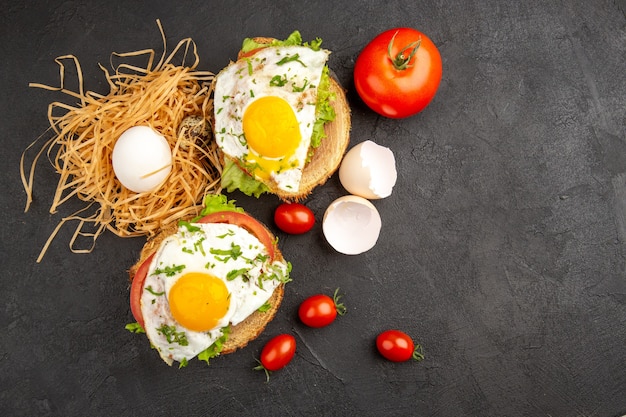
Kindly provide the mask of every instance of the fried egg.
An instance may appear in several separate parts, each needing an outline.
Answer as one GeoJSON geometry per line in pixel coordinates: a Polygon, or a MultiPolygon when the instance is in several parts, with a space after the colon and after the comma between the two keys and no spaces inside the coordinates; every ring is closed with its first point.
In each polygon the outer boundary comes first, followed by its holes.
{"type": "Polygon", "coordinates": [[[141,306],[146,334],[165,362],[171,365],[174,360],[184,364],[209,347],[222,336],[226,326],[239,324],[266,303],[274,291],[288,277],[288,267],[285,262],[279,261],[270,262],[267,249],[254,235],[239,226],[222,223],[195,223],[180,226],[176,233],[164,239],[150,264],[141,298],[141,306]]]}
{"type": "Polygon", "coordinates": [[[307,157],[316,116],[317,88],[330,52],[322,49],[317,51],[305,46],[265,47],[250,57],[240,59],[218,73],[214,92],[215,134],[217,143],[224,154],[237,162],[239,166],[263,183],[272,184],[277,188],[289,192],[297,191],[307,157]]]}

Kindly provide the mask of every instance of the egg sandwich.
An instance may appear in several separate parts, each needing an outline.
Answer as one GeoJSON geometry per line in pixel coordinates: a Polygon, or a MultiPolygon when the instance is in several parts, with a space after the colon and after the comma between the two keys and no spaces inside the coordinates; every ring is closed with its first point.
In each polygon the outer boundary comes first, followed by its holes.
{"type": "Polygon", "coordinates": [[[258,196],[265,192],[275,194],[282,200],[295,201],[305,198],[316,186],[324,183],[338,168],[349,142],[350,122],[350,109],[343,89],[331,75],[327,63],[331,51],[321,48],[321,39],[303,43],[300,33],[295,31],[284,41],[268,38],[246,38],[236,60],[216,75],[214,87],[214,136],[222,155],[223,167],[221,178],[222,188],[229,192],[238,189],[248,195],[258,196]]]}
{"type": "Polygon", "coordinates": [[[257,337],[274,317],[283,298],[284,284],[289,281],[290,263],[285,261],[276,245],[276,239],[267,228],[222,195],[209,195],[204,199],[205,206],[199,216],[166,229],[144,245],[139,260],[129,271],[131,280],[130,303],[132,314],[137,322],[127,325],[127,329],[146,335],[163,360],[170,365],[176,360],[182,368],[194,357],[207,362],[217,355],[230,353],[244,346],[257,337]]]}

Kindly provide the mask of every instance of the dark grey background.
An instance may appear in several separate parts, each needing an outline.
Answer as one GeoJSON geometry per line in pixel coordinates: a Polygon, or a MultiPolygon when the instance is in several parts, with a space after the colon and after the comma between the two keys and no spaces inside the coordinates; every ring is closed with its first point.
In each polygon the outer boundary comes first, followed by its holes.
{"type": "MultiPolygon", "coordinates": [[[[620,416],[626,413],[626,6],[624,1],[364,1],[360,2],[204,1],[183,2],[5,1],[0,6],[1,114],[1,204],[0,415],[84,416],[403,415],[436,416],[620,416]],[[374,202],[382,217],[383,229],[376,248],[354,258],[336,253],[326,244],[319,225],[329,202],[345,193],[335,176],[305,202],[315,213],[318,225],[306,236],[280,236],[281,249],[295,267],[281,310],[262,336],[242,351],[213,360],[209,368],[196,360],[183,370],[164,365],[143,337],[128,333],[123,326],[133,320],[128,307],[127,268],[136,260],[143,239],[120,239],[106,233],[89,256],[71,254],[67,246],[73,227],[63,228],[40,265],[34,259],[59,220],[81,206],[70,202],[56,216],[47,213],[58,177],[44,159],[35,174],[35,204],[24,214],[25,194],[18,174],[21,151],[47,129],[46,106],[60,95],[28,87],[28,82],[58,83],[57,55],[76,54],[84,68],[86,88],[104,93],[108,90],[98,63],[108,66],[110,53],[162,47],[155,19],[161,19],[171,48],[185,36],[196,40],[202,69],[217,72],[234,58],[244,36],[284,37],[297,28],[307,41],[319,36],[333,53],[329,64],[347,90],[353,113],[351,145],[370,139],[395,151],[399,178],[391,197],[374,202]],[[366,108],[353,91],[352,69],[360,49],[379,32],[397,26],[412,26],[429,35],[440,49],[445,72],[437,97],[423,113],[405,120],[385,120],[366,108]],[[338,286],[344,291],[349,313],[328,328],[315,330],[303,327],[295,316],[301,300],[317,292],[331,293],[338,286]],[[402,328],[425,347],[425,362],[396,364],[383,360],[374,349],[375,335],[388,328],[402,328]],[[295,335],[299,347],[292,363],[266,383],[262,374],[251,370],[263,344],[281,331],[295,335]]],[[[256,200],[236,193],[230,197],[269,225],[278,200],[268,195],[256,200]]]]}

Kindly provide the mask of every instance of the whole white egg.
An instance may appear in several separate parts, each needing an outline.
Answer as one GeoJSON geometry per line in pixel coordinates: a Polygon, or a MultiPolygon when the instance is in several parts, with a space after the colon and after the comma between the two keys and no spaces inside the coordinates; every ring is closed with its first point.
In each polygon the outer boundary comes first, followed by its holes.
{"type": "Polygon", "coordinates": [[[164,137],[149,126],[134,126],[125,131],[118,139],[115,144],[112,155],[112,161],[114,173],[123,186],[132,191],[137,193],[151,191],[157,188],[168,176],[172,168],[172,154],[168,142],[164,137]]]}
{"type": "Polygon", "coordinates": [[[351,148],[344,157],[339,170],[339,174],[340,182],[349,193],[369,199],[379,199],[387,197],[391,194],[397,179],[397,174],[394,155],[392,151],[388,148],[377,144],[369,140],[367,140],[351,148]]]}

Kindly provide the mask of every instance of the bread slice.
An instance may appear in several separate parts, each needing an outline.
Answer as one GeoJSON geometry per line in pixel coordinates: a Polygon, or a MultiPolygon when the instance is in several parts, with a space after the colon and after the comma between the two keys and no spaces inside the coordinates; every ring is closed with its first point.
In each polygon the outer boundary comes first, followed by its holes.
{"type": "MultiPolygon", "coordinates": [[[[299,201],[305,199],[315,187],[322,185],[334,174],[339,167],[350,141],[351,117],[350,107],[346,97],[346,92],[335,77],[330,76],[330,89],[334,97],[331,103],[336,115],[335,119],[324,126],[326,137],[322,140],[321,145],[314,150],[313,156],[303,169],[302,176],[298,191],[294,192],[289,192],[279,189],[271,184],[266,184],[272,193],[278,196],[283,201],[299,201]]],[[[270,44],[274,38],[260,37],[254,37],[254,41],[260,44],[270,44]]],[[[240,51],[238,55],[238,59],[244,58],[245,54],[240,51]]]]}
{"type": "MultiPolygon", "coordinates": [[[[232,326],[230,334],[221,351],[222,355],[231,353],[246,346],[249,342],[255,339],[260,335],[267,325],[275,316],[281,304],[284,294],[284,284],[280,284],[274,291],[268,302],[272,306],[265,312],[256,311],[239,324],[232,326]]],[[[130,281],[131,283],[139,268],[146,259],[158,249],[162,241],[167,237],[175,233],[178,229],[178,225],[174,222],[162,230],[153,238],[146,242],[140,253],[140,259],[129,269],[130,281]]],[[[276,246],[275,251],[275,259],[282,261],[284,258],[276,246]]],[[[273,235],[266,227],[273,241],[276,241],[273,235]]]]}

